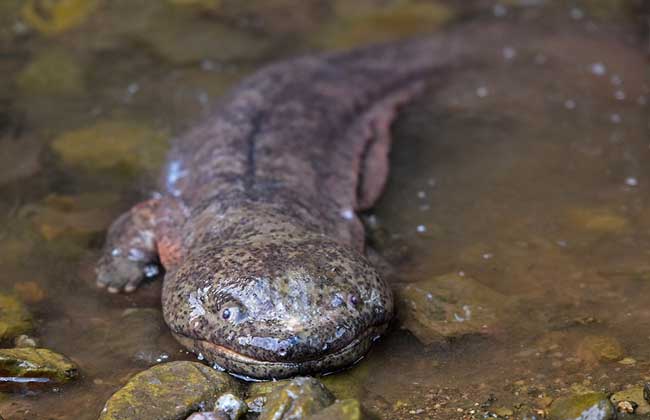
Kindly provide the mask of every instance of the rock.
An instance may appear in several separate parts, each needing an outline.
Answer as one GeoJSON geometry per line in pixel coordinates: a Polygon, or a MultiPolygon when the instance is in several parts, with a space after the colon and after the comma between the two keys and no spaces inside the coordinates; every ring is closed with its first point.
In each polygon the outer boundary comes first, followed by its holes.
{"type": "Polygon", "coordinates": [[[221,394],[228,392],[240,396],[240,385],[230,376],[197,362],[177,361],[158,365],[139,373],[129,380],[126,385],[110,397],[102,411],[98,420],[175,420],[187,418],[191,413],[213,407],[221,394]]]}
{"type": "Polygon", "coordinates": [[[362,419],[361,405],[357,399],[346,399],[337,401],[333,404],[327,407],[315,414],[307,417],[310,420],[329,420],[333,419],[342,420],[358,420],[362,419]]]}
{"type": "Polygon", "coordinates": [[[47,1],[33,0],[28,0],[23,7],[22,12],[22,16],[27,24],[42,33],[48,35],[54,35],[65,31],[83,23],[90,14],[96,9],[99,4],[99,0],[51,0],[47,1]]]}
{"type": "Polygon", "coordinates": [[[266,404],[268,397],[272,392],[289,384],[290,380],[283,380],[275,381],[257,382],[251,383],[248,389],[246,403],[249,411],[256,413],[260,413],[266,404]]]}
{"type": "Polygon", "coordinates": [[[398,289],[397,293],[398,303],[397,311],[403,327],[411,332],[425,345],[440,344],[452,339],[469,335],[486,334],[494,330],[503,322],[509,301],[507,297],[479,283],[472,279],[454,274],[449,274],[418,282],[408,284],[398,289]]]}
{"type": "Polygon", "coordinates": [[[297,377],[288,382],[287,384],[275,390],[268,395],[266,404],[259,417],[259,420],[285,420],[306,418],[306,416],[320,411],[334,402],[334,397],[325,387],[321,382],[314,378],[308,377],[297,377]]]}
{"type": "Polygon", "coordinates": [[[170,7],[160,9],[152,18],[147,20],[142,29],[130,35],[142,43],[149,46],[154,52],[166,60],[176,65],[198,63],[206,60],[220,61],[248,60],[260,57],[269,50],[271,38],[252,33],[224,23],[218,20],[200,16],[189,10],[170,7]]]}
{"type": "Polygon", "coordinates": [[[0,186],[26,178],[30,177],[39,172],[41,168],[39,160],[42,147],[41,143],[33,139],[21,138],[5,137],[0,139],[0,186]]]}
{"type": "Polygon", "coordinates": [[[53,386],[69,382],[78,376],[78,368],[74,362],[64,356],[43,348],[16,348],[12,349],[0,349],[0,377],[11,378],[0,383],[0,391],[17,391],[26,388],[30,389],[45,386],[53,386]]]}
{"type": "Polygon", "coordinates": [[[227,414],[220,412],[198,412],[200,413],[195,413],[186,419],[188,420],[231,420],[227,414]]]}
{"type": "Polygon", "coordinates": [[[215,406],[215,411],[218,413],[222,413],[226,414],[229,420],[237,420],[241,418],[246,414],[247,410],[247,406],[245,402],[240,398],[232,394],[228,393],[220,396],[215,406]]]}
{"type": "Polygon", "coordinates": [[[316,43],[323,47],[330,49],[346,49],[369,43],[410,36],[420,33],[426,33],[448,22],[454,18],[455,14],[453,10],[441,2],[421,2],[410,0],[395,2],[386,2],[382,6],[372,2],[338,0],[334,7],[339,18],[328,25],[317,36],[316,43]]]}
{"type": "Polygon", "coordinates": [[[595,233],[610,233],[612,234],[625,232],[629,226],[629,222],[626,218],[619,215],[608,209],[592,208],[577,208],[569,211],[568,215],[570,224],[584,231],[595,233]]]}
{"type": "Polygon", "coordinates": [[[167,138],[166,134],[139,123],[124,121],[104,121],[91,126],[74,130],[62,134],[52,141],[52,149],[66,165],[92,172],[96,172],[104,170],[112,170],[128,176],[133,175],[143,170],[151,170],[156,169],[162,164],[167,148],[167,138]]]}
{"type": "Polygon", "coordinates": [[[24,334],[21,334],[14,339],[14,343],[15,347],[23,347],[34,348],[38,347],[38,342],[34,338],[24,334]]]}
{"type": "Polygon", "coordinates": [[[27,95],[77,96],[82,95],[85,91],[85,86],[83,70],[82,68],[72,55],[64,51],[55,49],[48,49],[36,55],[33,59],[17,76],[17,83],[22,92],[27,95]]]}
{"type": "Polygon", "coordinates": [[[613,420],[615,417],[615,411],[605,394],[592,392],[593,393],[577,394],[566,397],[556,399],[551,405],[548,412],[548,416],[549,420],[613,420]]]}
{"type": "Polygon", "coordinates": [[[589,335],[582,340],[578,347],[577,354],[579,358],[587,362],[613,362],[621,360],[624,356],[623,347],[617,339],[609,336],[589,335]]]}
{"type": "Polygon", "coordinates": [[[30,314],[27,309],[23,304],[16,296],[0,294],[0,342],[12,339],[31,330],[32,328],[32,319],[30,314]]]}
{"type": "Polygon", "coordinates": [[[30,304],[34,304],[43,301],[46,295],[44,290],[37,282],[33,281],[24,281],[22,282],[18,282],[14,284],[14,291],[21,299],[23,301],[30,304]]]}
{"type": "Polygon", "coordinates": [[[615,406],[619,406],[619,403],[623,403],[625,402],[629,403],[635,407],[634,413],[640,415],[650,414],[650,404],[644,397],[644,387],[638,386],[614,393],[610,398],[610,400],[615,406]]]}

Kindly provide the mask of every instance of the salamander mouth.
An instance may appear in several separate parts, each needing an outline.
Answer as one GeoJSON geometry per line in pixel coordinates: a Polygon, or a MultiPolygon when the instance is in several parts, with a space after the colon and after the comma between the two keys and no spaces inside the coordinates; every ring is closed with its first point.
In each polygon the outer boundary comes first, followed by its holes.
{"type": "Polygon", "coordinates": [[[335,372],[355,363],[362,359],[369,349],[372,343],[384,333],[387,328],[387,323],[367,328],[361,335],[356,337],[345,346],[331,353],[325,353],[316,357],[296,362],[286,361],[271,361],[257,359],[220,345],[208,341],[191,338],[178,333],[173,333],[174,337],[184,346],[214,365],[215,367],[247,380],[265,380],[280,379],[297,375],[306,375],[318,373],[324,374],[335,372]]]}

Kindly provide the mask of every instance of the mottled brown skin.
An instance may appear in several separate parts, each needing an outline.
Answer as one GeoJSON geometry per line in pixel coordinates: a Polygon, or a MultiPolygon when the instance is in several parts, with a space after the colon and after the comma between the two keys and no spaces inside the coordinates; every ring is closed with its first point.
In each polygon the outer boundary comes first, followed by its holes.
{"type": "Polygon", "coordinates": [[[364,257],[364,232],[356,212],[370,207],[380,195],[388,173],[389,128],[397,106],[419,92],[428,78],[454,61],[462,50],[454,34],[367,48],[349,52],[299,58],[271,65],[244,80],[223,100],[215,113],[175,142],[164,176],[164,193],[136,207],[116,221],[109,231],[105,253],[98,266],[98,283],[113,292],[134,290],[152,264],[160,260],[166,271],[162,297],[164,317],[176,338],[192,351],[235,374],[253,378],[275,378],[338,370],[364,356],[373,340],[383,333],[394,312],[391,289],[364,257]]]}

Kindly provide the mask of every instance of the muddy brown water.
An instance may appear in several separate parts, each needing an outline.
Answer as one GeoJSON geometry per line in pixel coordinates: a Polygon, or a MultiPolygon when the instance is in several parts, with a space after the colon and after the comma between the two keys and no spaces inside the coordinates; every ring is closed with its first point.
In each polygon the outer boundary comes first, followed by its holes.
{"type": "Polygon", "coordinates": [[[302,52],[339,48],[431,30],[467,19],[509,20],[525,30],[486,63],[461,65],[404,109],[395,125],[390,179],[384,197],[366,216],[372,243],[394,267],[394,286],[454,272],[467,276],[517,301],[509,326],[486,336],[464,337],[443,345],[425,346],[397,325],[359,365],[344,374],[361,384],[363,405],[380,418],[481,418],[488,409],[531,410],[546,408],[549,399],[579,389],[615,391],[650,380],[650,200],[649,82],[646,52],[637,18],[623,2],[503,2],[472,2],[461,7],[454,2],[305,2],[300,6],[285,1],[259,2],[258,6],[239,6],[233,2],[87,2],[73,20],[41,8],[37,20],[26,15],[24,2],[6,1],[0,22],[0,263],[0,289],[19,293],[37,318],[32,335],[41,345],[67,355],[79,363],[83,377],[73,384],[42,392],[0,395],[0,414],[9,419],[96,419],[106,399],[133,374],[160,360],[195,359],[172,340],[154,309],[159,308],[160,281],[150,283],[132,295],[109,295],[95,289],[92,269],[107,222],[147,193],[160,163],[160,145],[202,115],[232,83],[269,60],[302,52]],[[621,360],[601,361],[585,355],[583,342],[589,336],[604,336],[621,343],[621,360]],[[104,152],[92,154],[73,141],[80,136],[109,144],[104,152]],[[73,144],[62,155],[56,144],[73,144]]]}

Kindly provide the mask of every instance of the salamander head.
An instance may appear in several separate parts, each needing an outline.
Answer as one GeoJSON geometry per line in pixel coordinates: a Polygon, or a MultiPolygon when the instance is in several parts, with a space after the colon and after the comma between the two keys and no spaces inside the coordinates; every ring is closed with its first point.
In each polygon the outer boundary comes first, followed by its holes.
{"type": "Polygon", "coordinates": [[[166,320],[175,336],[182,344],[211,362],[235,374],[253,378],[266,379],[338,370],[360,359],[367,351],[372,341],[384,332],[392,316],[393,304],[390,289],[363,257],[354,251],[320,235],[313,235],[298,241],[287,240],[272,242],[250,240],[219,248],[205,248],[195,251],[165,282],[163,293],[163,309],[166,320]]]}

